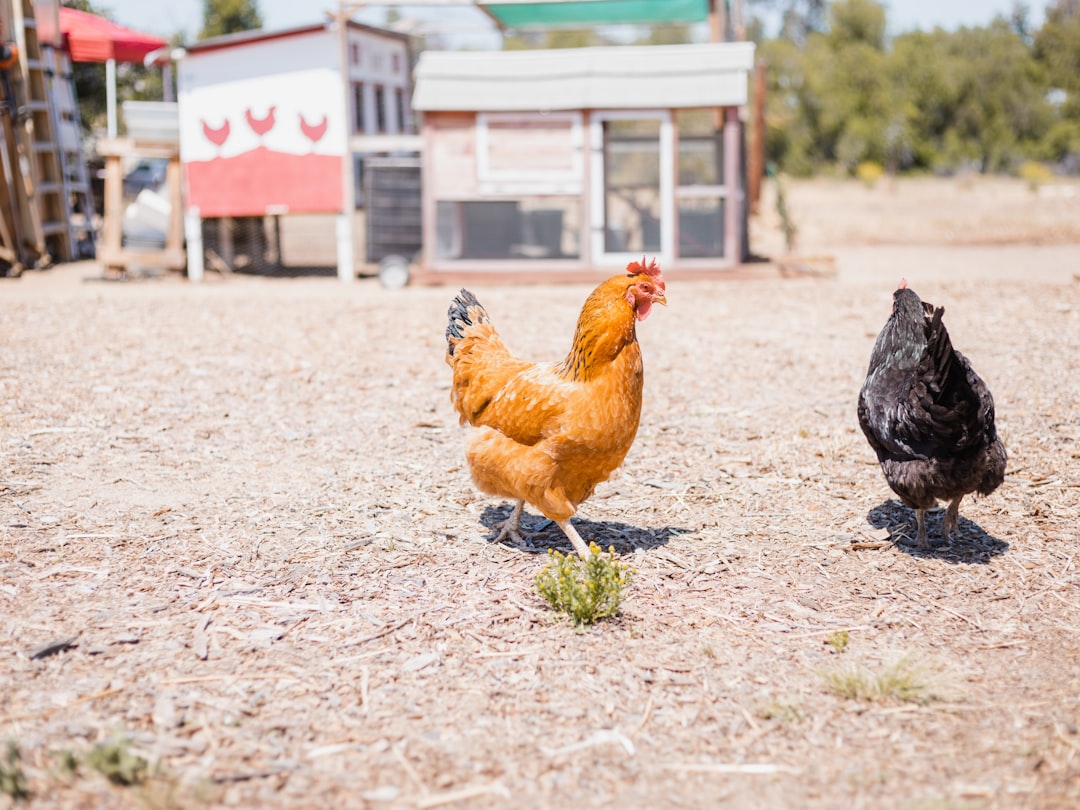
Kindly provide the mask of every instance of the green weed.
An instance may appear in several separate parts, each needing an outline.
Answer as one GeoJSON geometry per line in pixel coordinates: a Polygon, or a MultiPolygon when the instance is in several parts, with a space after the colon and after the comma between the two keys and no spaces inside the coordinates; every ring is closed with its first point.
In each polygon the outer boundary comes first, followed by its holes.
{"type": "Polygon", "coordinates": [[[937,681],[929,667],[906,656],[892,663],[883,665],[879,669],[873,670],[858,662],[848,662],[819,673],[830,690],[841,697],[868,702],[877,702],[895,700],[903,702],[926,703],[939,698],[937,681]]]}
{"type": "Polygon", "coordinates": [[[844,652],[848,646],[850,639],[848,630],[839,630],[829,635],[824,642],[833,648],[835,652],[840,653],[844,652]]]}
{"type": "Polygon", "coordinates": [[[0,760],[0,795],[6,795],[15,800],[24,800],[29,798],[26,776],[20,764],[21,756],[18,745],[12,741],[8,741],[5,754],[0,760]]]}
{"type": "Polygon", "coordinates": [[[760,718],[767,720],[775,720],[781,723],[786,724],[794,723],[803,719],[804,715],[796,706],[775,701],[773,701],[758,709],[757,713],[760,718]]]}
{"type": "Polygon", "coordinates": [[[146,780],[149,770],[149,764],[145,758],[131,752],[131,741],[122,738],[108,741],[97,745],[86,754],[83,761],[86,766],[98,771],[115,784],[127,786],[139,784],[146,780]]]}
{"type": "Polygon", "coordinates": [[[550,563],[534,578],[537,590],[555,610],[566,613],[576,625],[587,625],[617,613],[632,574],[631,569],[616,560],[613,547],[609,547],[608,554],[603,556],[598,545],[590,543],[591,554],[584,561],[575,555],[566,556],[555,550],[549,551],[550,563]]]}

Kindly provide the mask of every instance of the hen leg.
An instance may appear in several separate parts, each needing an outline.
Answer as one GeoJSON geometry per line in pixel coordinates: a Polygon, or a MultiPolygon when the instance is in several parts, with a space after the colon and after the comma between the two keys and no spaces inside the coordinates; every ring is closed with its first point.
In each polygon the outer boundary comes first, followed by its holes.
{"type": "Polygon", "coordinates": [[[917,531],[917,547],[925,551],[929,546],[925,524],[925,509],[916,509],[917,531]]]}
{"type": "Polygon", "coordinates": [[[951,542],[953,533],[958,530],[958,512],[960,502],[963,496],[958,496],[952,500],[947,508],[942,527],[942,533],[946,541],[951,542]]]}
{"type": "Polygon", "coordinates": [[[575,550],[578,554],[580,558],[585,559],[589,557],[591,553],[587,545],[582,539],[577,531],[572,525],[570,519],[556,522],[571,542],[575,550]]]}
{"type": "Polygon", "coordinates": [[[502,524],[498,535],[494,538],[493,542],[500,542],[505,539],[508,538],[518,545],[523,545],[524,543],[520,530],[520,523],[524,505],[524,500],[518,500],[512,512],[502,524]]]}

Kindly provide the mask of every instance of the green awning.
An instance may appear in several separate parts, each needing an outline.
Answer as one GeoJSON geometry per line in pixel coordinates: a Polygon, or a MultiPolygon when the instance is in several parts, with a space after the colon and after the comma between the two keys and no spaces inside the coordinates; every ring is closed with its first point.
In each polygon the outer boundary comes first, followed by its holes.
{"type": "Polygon", "coordinates": [[[695,23],[708,19],[709,0],[563,0],[559,2],[498,2],[490,3],[477,0],[477,4],[502,25],[509,28],[548,27],[617,24],[695,23]]]}

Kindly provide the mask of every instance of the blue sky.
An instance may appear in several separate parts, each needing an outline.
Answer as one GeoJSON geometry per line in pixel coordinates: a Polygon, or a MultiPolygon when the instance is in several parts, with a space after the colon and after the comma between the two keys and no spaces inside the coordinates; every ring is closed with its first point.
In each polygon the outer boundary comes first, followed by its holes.
{"type": "MultiPolygon", "coordinates": [[[[892,0],[886,3],[891,33],[898,33],[916,28],[928,30],[938,26],[951,29],[963,25],[973,26],[986,24],[999,14],[1008,14],[1015,4],[1015,0],[892,0]]],[[[190,39],[194,39],[201,24],[202,0],[171,0],[164,2],[149,0],[98,0],[97,7],[109,10],[116,21],[142,31],[168,36],[181,29],[187,32],[190,39]]],[[[259,8],[267,29],[278,29],[318,22],[325,19],[324,13],[337,7],[336,0],[259,0],[259,8]]],[[[444,19],[449,29],[461,36],[478,36],[477,46],[482,47],[485,39],[492,48],[492,37],[484,37],[482,32],[490,29],[485,16],[474,9],[403,9],[403,16],[410,16],[410,12],[432,20],[444,19]]],[[[358,21],[380,23],[385,7],[371,7],[354,16],[358,21]]],[[[1046,0],[1028,0],[1033,26],[1041,25],[1046,0]]]]}

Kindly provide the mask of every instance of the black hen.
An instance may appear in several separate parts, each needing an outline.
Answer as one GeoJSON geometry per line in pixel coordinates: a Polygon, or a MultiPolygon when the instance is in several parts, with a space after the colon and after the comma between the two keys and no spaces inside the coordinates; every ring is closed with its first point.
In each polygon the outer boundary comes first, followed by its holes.
{"type": "Polygon", "coordinates": [[[923,512],[941,500],[949,501],[941,532],[948,542],[956,528],[961,497],[969,493],[990,494],[1003,482],[1006,464],[1006,451],[996,431],[993,397],[966,357],[954,350],[942,320],[944,309],[923,302],[903,281],[894,294],[893,312],[875,341],[866,378],[859,395],[858,414],[860,425],[878,458],[888,484],[906,505],[916,510],[919,548],[928,547],[923,512]]]}

